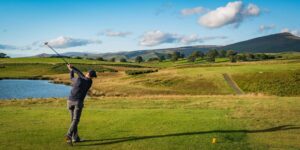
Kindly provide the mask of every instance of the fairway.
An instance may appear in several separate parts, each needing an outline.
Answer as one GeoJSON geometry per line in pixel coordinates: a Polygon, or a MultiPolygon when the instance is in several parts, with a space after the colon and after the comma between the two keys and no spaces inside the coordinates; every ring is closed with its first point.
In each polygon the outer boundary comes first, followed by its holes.
{"type": "MultiPolygon", "coordinates": [[[[280,97],[222,96],[167,96],[161,97],[144,97],[87,99],[79,128],[80,136],[87,141],[78,143],[71,149],[83,149],[87,148],[98,149],[201,149],[294,149],[299,149],[300,122],[298,116],[300,115],[299,98],[295,97],[286,98],[280,97]],[[212,144],[212,138],[216,138],[217,142],[212,144]]],[[[64,99],[46,99],[42,100],[36,99],[37,100],[0,101],[0,114],[1,120],[0,149],[66,149],[70,147],[64,143],[63,137],[69,125],[69,118],[64,99]]]]}

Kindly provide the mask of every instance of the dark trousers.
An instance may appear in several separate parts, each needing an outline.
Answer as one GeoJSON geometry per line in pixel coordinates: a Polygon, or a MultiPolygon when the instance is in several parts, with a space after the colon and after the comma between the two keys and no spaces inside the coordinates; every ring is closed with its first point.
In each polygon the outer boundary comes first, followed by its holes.
{"type": "Polygon", "coordinates": [[[76,101],[68,101],[68,107],[71,117],[71,124],[67,134],[68,136],[72,137],[73,140],[78,140],[80,139],[78,133],[78,125],[80,120],[81,114],[83,108],[83,104],[76,101]]]}

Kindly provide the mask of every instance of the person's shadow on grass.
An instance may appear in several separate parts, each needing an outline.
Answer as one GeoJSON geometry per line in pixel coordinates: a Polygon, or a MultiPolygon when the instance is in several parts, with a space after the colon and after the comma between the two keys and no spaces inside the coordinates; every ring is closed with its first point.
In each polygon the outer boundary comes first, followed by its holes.
{"type": "Polygon", "coordinates": [[[293,130],[300,129],[300,126],[290,125],[284,125],[280,126],[257,130],[219,130],[203,131],[193,132],[175,133],[159,135],[139,136],[133,136],[116,138],[106,139],[105,139],[85,140],[79,143],[93,142],[88,144],[84,144],[76,145],[77,146],[89,146],[104,145],[120,143],[129,141],[133,141],[149,139],[161,138],[168,137],[180,136],[195,135],[207,134],[214,133],[255,133],[270,132],[274,132],[288,130],[293,130]]]}

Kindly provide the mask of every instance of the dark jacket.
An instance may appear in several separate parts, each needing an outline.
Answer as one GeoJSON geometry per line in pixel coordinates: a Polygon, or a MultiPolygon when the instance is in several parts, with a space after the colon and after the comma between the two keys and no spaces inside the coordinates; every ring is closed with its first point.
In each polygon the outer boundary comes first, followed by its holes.
{"type": "Polygon", "coordinates": [[[83,73],[76,68],[74,67],[72,67],[72,70],[70,72],[70,77],[72,81],[72,87],[71,92],[69,98],[69,100],[74,101],[83,102],[86,95],[92,84],[92,80],[90,78],[86,78],[83,73]],[[78,78],[73,77],[75,72],[78,76],[78,78]]]}

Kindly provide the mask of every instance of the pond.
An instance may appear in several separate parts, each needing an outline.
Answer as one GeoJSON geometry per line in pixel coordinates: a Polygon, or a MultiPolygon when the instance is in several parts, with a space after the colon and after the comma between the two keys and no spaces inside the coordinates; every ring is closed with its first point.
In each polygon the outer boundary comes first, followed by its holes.
{"type": "Polygon", "coordinates": [[[6,79],[4,80],[0,80],[0,99],[11,99],[18,98],[16,99],[29,98],[47,98],[54,97],[58,98],[62,97],[66,97],[69,95],[71,88],[70,86],[59,84],[50,83],[49,81],[45,80],[20,80],[10,79],[6,79]]]}

